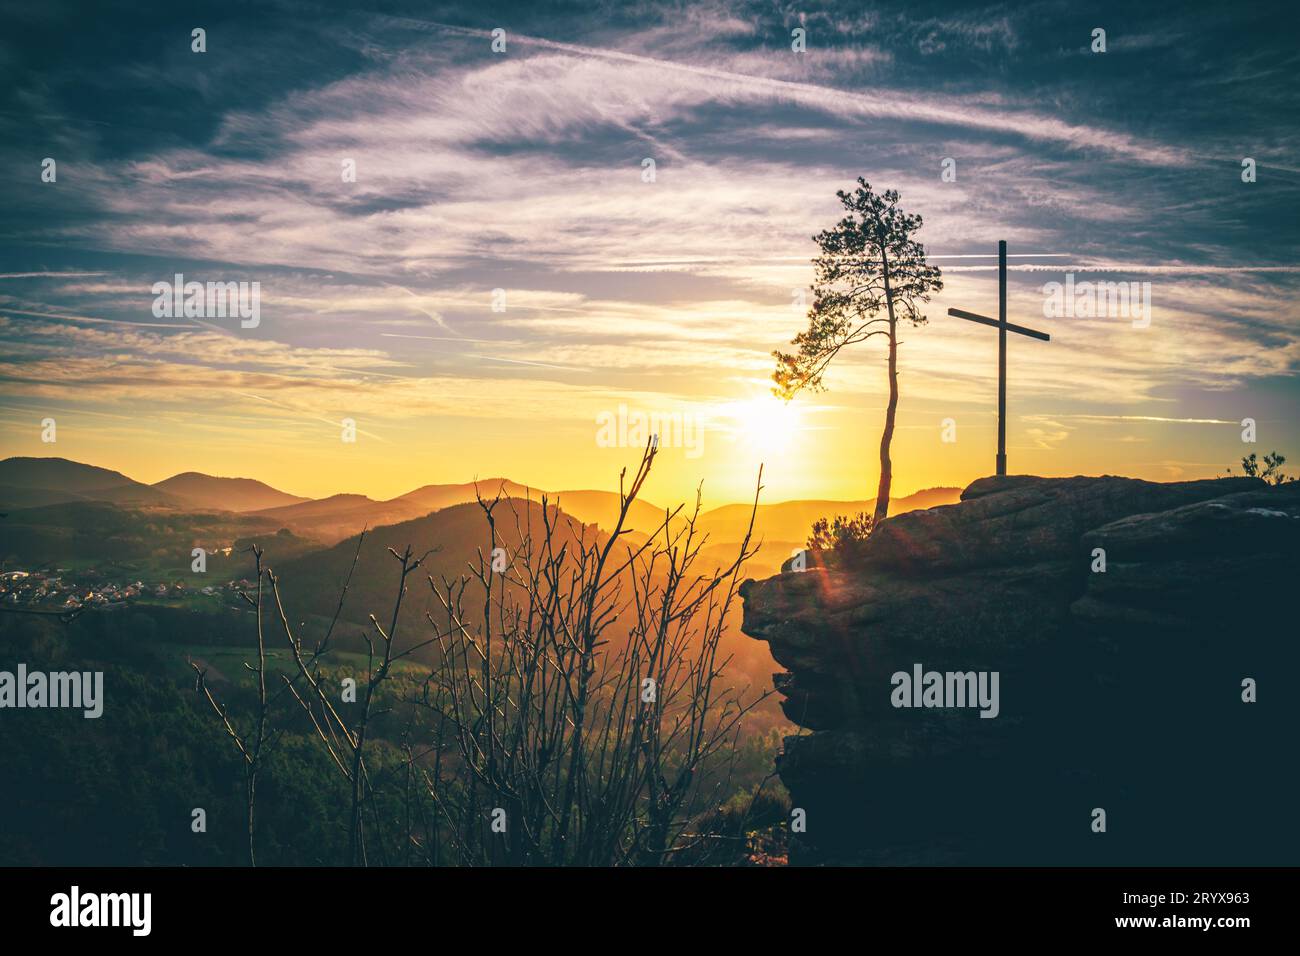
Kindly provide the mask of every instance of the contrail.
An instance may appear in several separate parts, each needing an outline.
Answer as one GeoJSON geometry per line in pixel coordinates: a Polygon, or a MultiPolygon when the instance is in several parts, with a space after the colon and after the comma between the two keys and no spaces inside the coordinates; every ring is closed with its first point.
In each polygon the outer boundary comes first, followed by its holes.
{"type": "Polygon", "coordinates": [[[394,337],[411,339],[479,343],[488,343],[500,341],[475,338],[462,337],[454,335],[444,336],[408,334],[384,332],[380,333],[381,337],[394,337]]]}
{"type": "MultiPolygon", "coordinates": [[[[591,369],[575,366],[562,366],[532,361],[469,353],[460,353],[467,358],[474,358],[482,360],[538,367],[564,371],[574,371],[586,373],[591,369]]],[[[428,336],[411,334],[391,333],[379,333],[384,337],[395,337],[413,339],[460,342],[469,342],[502,344],[497,340],[492,340],[437,336],[428,336]]]]}
{"type": "MultiPolygon", "coordinates": [[[[236,393],[248,398],[252,398],[277,407],[281,408],[299,415],[304,414],[300,410],[288,405],[268,399],[262,396],[251,393],[237,391],[236,393]]],[[[333,426],[342,429],[342,423],[317,415],[312,415],[313,419],[333,426]]],[[[377,440],[386,442],[388,440],[373,433],[357,428],[358,433],[377,440]]]]}
{"type": "Polygon", "coordinates": [[[109,274],[104,272],[26,272],[24,273],[6,273],[0,274],[0,279],[43,278],[88,277],[102,277],[109,274]]]}
{"type": "MultiPolygon", "coordinates": [[[[449,332],[454,332],[440,314],[430,312],[417,304],[413,307],[432,320],[440,327],[449,332]]],[[[418,304],[419,297],[408,289],[402,286],[388,283],[383,283],[386,287],[398,289],[414,299],[416,299],[418,304]]]]}
{"type": "Polygon", "coordinates": [[[121,319],[112,319],[79,315],[61,314],[16,309],[0,306],[0,313],[5,313],[43,318],[102,324],[115,324],[151,328],[185,329],[198,327],[193,325],[170,323],[155,323],[121,319]]]}
{"type": "MultiPolygon", "coordinates": [[[[545,39],[523,34],[507,34],[507,42],[575,55],[653,67],[733,83],[745,88],[757,88],[827,112],[875,117],[882,116],[1004,132],[1010,130],[1029,139],[1056,142],[1078,149],[1103,149],[1153,166],[1190,165],[1194,156],[1184,149],[1141,143],[1124,134],[1106,132],[1092,126],[1075,126],[1055,118],[1020,112],[993,111],[974,105],[939,105],[924,100],[883,93],[868,95],[810,83],[775,79],[618,51],[545,39]]],[[[405,17],[379,16],[381,20],[419,30],[492,40],[491,31],[405,17]]]]}
{"type": "Polygon", "coordinates": [[[524,360],[504,358],[493,356],[466,353],[465,357],[483,360],[545,368],[562,371],[574,371],[588,373],[590,369],[574,366],[563,366],[524,360]]]}
{"type": "Polygon", "coordinates": [[[1180,418],[1149,416],[1105,415],[1081,414],[1062,414],[1064,415],[1037,416],[1039,419],[1043,417],[1108,421],[1125,421],[1167,423],[1231,425],[1239,426],[1241,422],[1213,419],[1180,418]]]}

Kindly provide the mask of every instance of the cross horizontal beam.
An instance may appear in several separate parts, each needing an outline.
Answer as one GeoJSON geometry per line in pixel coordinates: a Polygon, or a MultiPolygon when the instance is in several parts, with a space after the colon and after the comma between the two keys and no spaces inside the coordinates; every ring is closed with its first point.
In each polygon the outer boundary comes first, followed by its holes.
{"type": "Polygon", "coordinates": [[[1004,328],[1008,331],[1045,341],[1050,341],[1050,335],[1046,333],[1009,323],[1003,324],[994,319],[951,307],[947,313],[952,316],[958,317],[996,328],[1004,328]]]}

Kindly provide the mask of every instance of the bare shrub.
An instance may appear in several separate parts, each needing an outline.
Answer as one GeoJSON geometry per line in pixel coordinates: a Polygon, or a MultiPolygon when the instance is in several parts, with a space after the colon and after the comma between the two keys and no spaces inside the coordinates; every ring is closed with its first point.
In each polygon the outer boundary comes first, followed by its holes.
{"type": "MultiPolygon", "coordinates": [[[[263,688],[249,731],[241,731],[200,679],[198,683],[251,767],[248,800],[251,862],[256,776],[272,713],[314,738],[348,786],[348,864],[652,865],[711,862],[744,836],[703,827],[729,795],[729,776],[744,718],[770,691],[746,701],[727,681],[719,647],[751,548],[754,514],[733,562],[725,568],[700,568],[699,494],[692,512],[670,511],[649,536],[627,528],[629,513],[651,470],[657,450],[651,442],[630,482],[620,475],[620,514],[609,534],[574,521],[544,499],[540,508],[509,498],[478,499],[486,524],[486,543],[464,575],[426,580],[437,611],[424,615],[430,631],[399,652],[396,634],[402,602],[426,556],[388,549],[398,568],[393,608],[385,626],[371,614],[366,672],[357,681],[356,702],[341,707],[337,675],[323,665],[348,586],[325,636],[309,651],[285,612],[276,575],[259,564],[259,625],[263,573],[295,668],[270,699],[263,688]],[[435,652],[428,673],[416,677],[393,666],[424,648],[435,652]],[[518,545],[502,562],[499,525],[508,520],[518,545]],[[388,740],[374,739],[371,729],[378,718],[389,722],[388,740]],[[281,697],[297,703],[282,714],[276,708],[281,697]]],[[[258,682],[264,689],[266,669],[259,628],[258,682]]]]}

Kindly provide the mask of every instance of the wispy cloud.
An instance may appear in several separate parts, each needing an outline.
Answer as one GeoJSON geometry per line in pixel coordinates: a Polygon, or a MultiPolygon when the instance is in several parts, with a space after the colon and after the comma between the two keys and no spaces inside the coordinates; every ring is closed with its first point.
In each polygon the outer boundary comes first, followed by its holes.
{"type": "MultiPolygon", "coordinates": [[[[28,169],[33,149],[60,154],[59,182],[10,184],[0,216],[0,397],[120,416],[141,432],[180,434],[182,421],[238,452],[230,422],[268,422],[278,440],[305,441],[350,416],[393,443],[440,420],[473,420],[472,452],[540,440],[537,422],[585,438],[592,412],[624,402],[730,404],[764,393],[772,356],[806,321],[794,298],[811,283],[812,236],[841,214],[834,193],[862,174],[926,219],[920,237],[947,278],[925,328],[907,330],[900,355],[906,397],[900,430],[919,439],[943,416],[986,429],[993,375],[988,331],[946,321],[946,308],[995,309],[995,243],[1011,243],[1010,313],[1041,317],[1041,284],[1066,272],[1152,281],[1153,322],[1143,331],[1115,319],[1053,321],[1048,346],[1011,346],[1012,404],[1019,449],[1064,460],[1104,437],[1109,448],[1151,441],[1144,468],[1211,458],[1195,445],[1246,409],[1294,398],[1300,359],[1300,238],[1290,213],[1300,196],[1291,160],[1299,138],[1274,120],[1291,97],[1292,55],[1245,33],[1246,12],[1190,12],[1175,41],[1157,18],[1129,10],[1105,60],[1072,53],[1087,44],[1060,25],[1060,4],[887,10],[829,3],[808,9],[721,0],[695,5],[639,3],[610,18],[523,9],[495,24],[469,13],[459,23],[341,11],[324,26],[314,5],[283,3],[298,33],[270,24],[236,52],[217,47],[202,62],[41,52],[0,112],[0,156],[28,169]],[[171,275],[261,283],[262,323],[250,331],[216,318],[155,320],[150,288],[171,275]],[[90,76],[116,106],[91,123],[72,95],[90,76]],[[1257,159],[1259,181],[1241,182],[1239,152],[1257,159]],[[490,29],[507,28],[508,52],[492,53],[490,29]],[[807,53],[789,48],[794,26],[807,30],[807,53]],[[955,161],[956,181],[940,179],[944,159],[955,161]]],[[[832,481],[838,453],[862,457],[885,390],[878,352],[867,347],[838,361],[829,379],[834,399],[812,429],[840,428],[842,442],[802,461],[803,481],[832,481]]],[[[3,38],[0,51],[17,63],[28,55],[3,38]]],[[[121,29],[159,9],[122,14],[121,29]]]]}

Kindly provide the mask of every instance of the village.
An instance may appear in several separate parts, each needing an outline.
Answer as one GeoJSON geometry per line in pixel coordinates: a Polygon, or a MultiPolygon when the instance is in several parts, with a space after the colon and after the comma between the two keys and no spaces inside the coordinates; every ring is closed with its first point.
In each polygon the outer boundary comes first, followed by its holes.
{"type": "Polygon", "coordinates": [[[50,570],[12,570],[0,572],[0,606],[7,610],[19,609],[33,611],[66,612],[90,609],[112,609],[136,603],[152,603],[210,599],[216,601],[225,596],[233,598],[242,590],[255,587],[254,582],[244,579],[228,581],[224,584],[196,587],[179,580],[146,583],[140,580],[121,583],[110,579],[108,575],[93,569],[78,570],[58,568],[50,570]]]}

